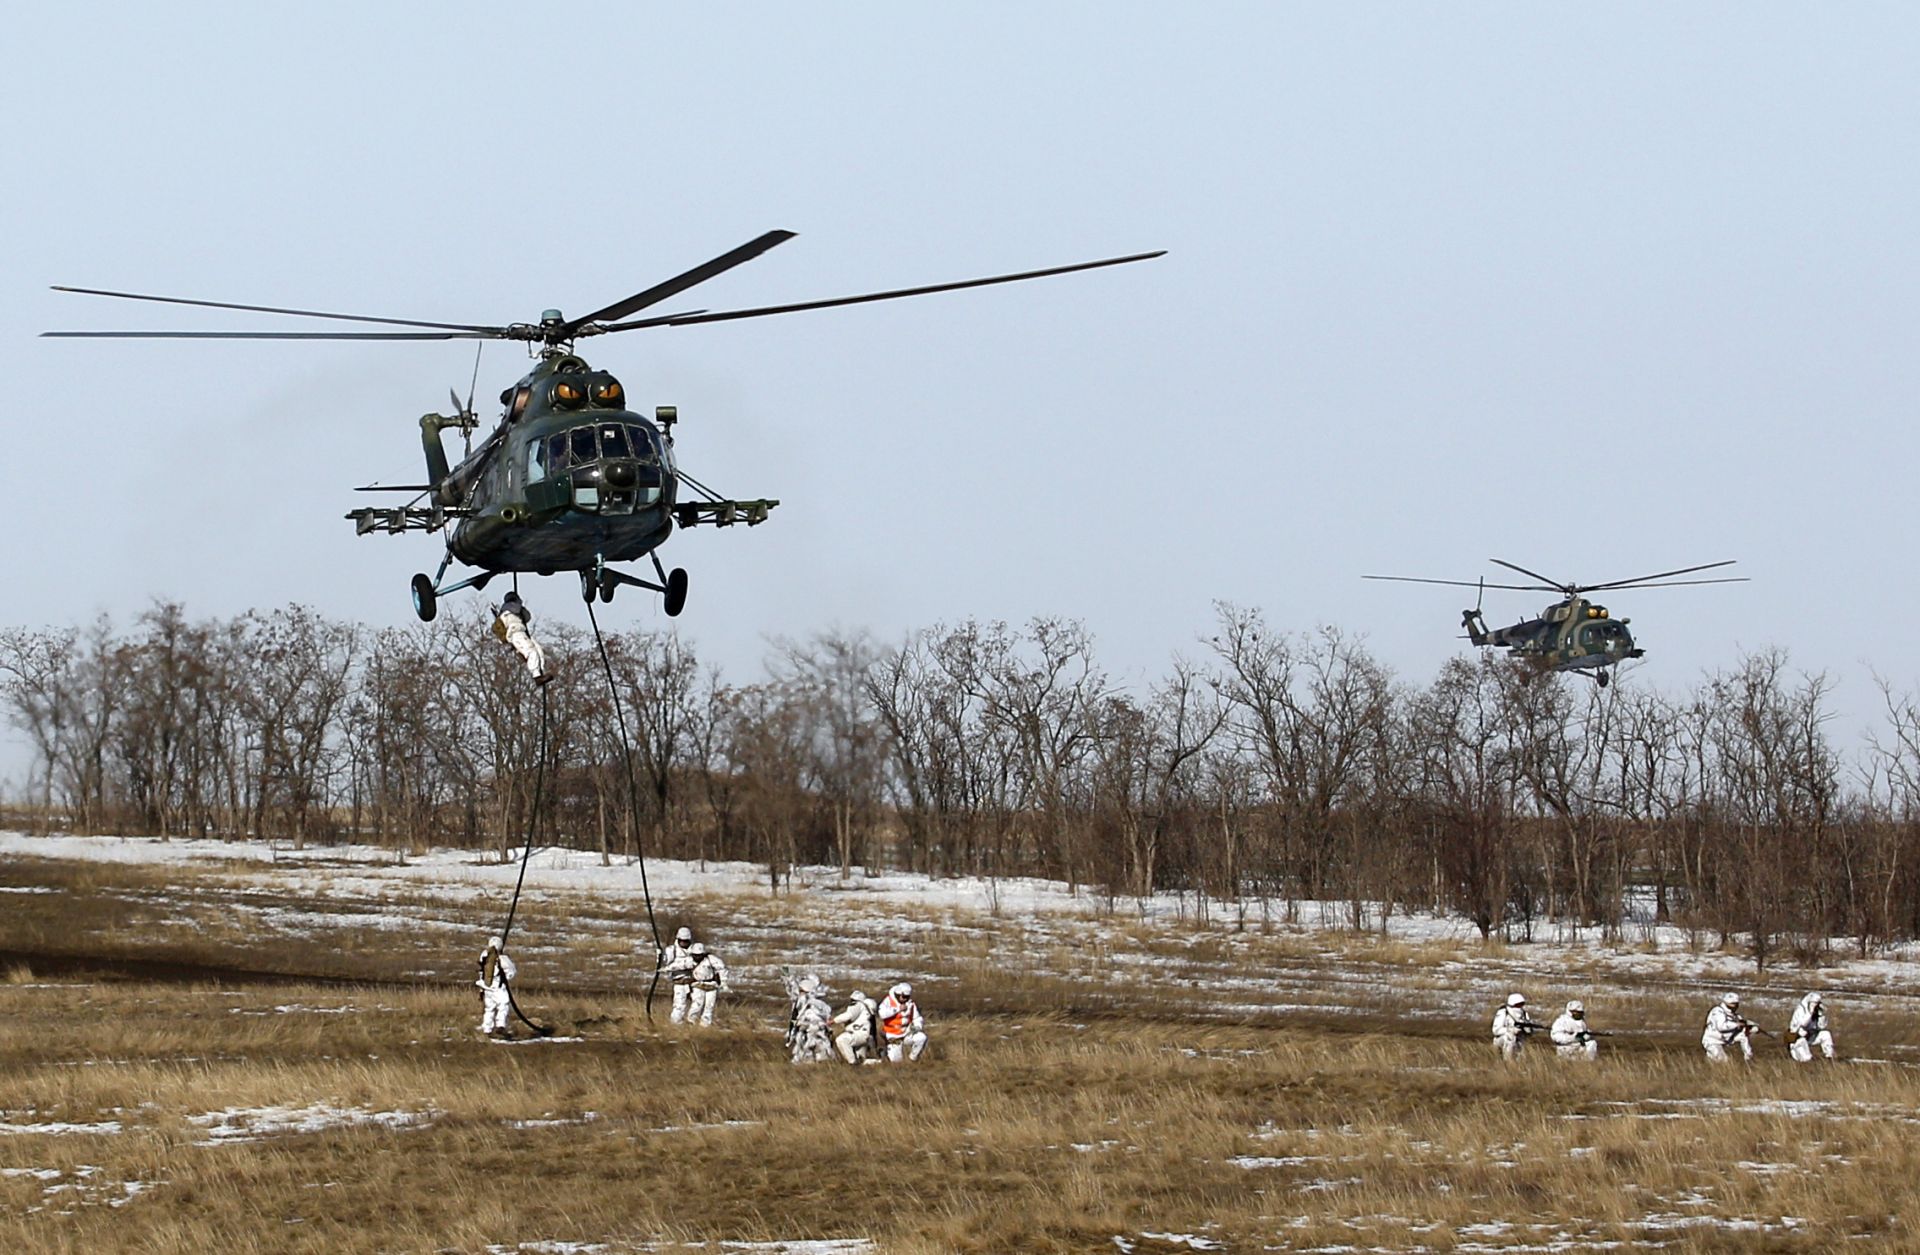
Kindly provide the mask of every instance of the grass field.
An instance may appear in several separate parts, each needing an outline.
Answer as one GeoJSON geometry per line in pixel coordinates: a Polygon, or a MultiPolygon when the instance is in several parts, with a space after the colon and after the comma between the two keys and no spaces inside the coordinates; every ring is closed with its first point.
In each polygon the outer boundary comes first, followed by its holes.
{"type": "Polygon", "coordinates": [[[477,1038],[471,961],[505,903],[467,890],[359,879],[331,892],[324,867],[260,872],[8,858],[0,878],[0,1251],[756,1251],[764,1253],[1255,1250],[1825,1250],[1856,1240],[1911,1250],[1920,1148],[1920,1090],[1903,991],[1841,985],[1804,972],[1745,991],[1770,1028],[1805,984],[1829,988],[1846,1065],[1795,1069],[1772,1042],[1753,1067],[1712,1068],[1697,1056],[1698,1022],[1715,992],[1665,964],[1576,949],[1355,940],[1282,928],[986,915],[732,892],[677,898],[669,922],[691,921],[725,953],[738,978],[719,1030],[677,1029],[645,1018],[645,918],[631,899],[551,890],[524,904],[515,932],[524,1007],[557,1034],[503,1044],[477,1038]],[[916,1067],[793,1068],[782,1057],[778,966],[799,961],[818,968],[838,995],[912,975],[934,1040],[916,1067]],[[1623,1030],[1591,1067],[1540,1056],[1501,1066],[1484,1043],[1486,1015],[1516,983],[1543,1009],[1568,996],[1587,998],[1597,1027],[1623,1030]]]}

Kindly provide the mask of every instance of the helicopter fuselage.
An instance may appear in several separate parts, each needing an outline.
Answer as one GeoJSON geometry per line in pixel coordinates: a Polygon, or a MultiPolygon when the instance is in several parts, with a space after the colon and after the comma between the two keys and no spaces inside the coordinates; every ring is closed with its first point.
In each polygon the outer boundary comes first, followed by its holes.
{"type": "Polygon", "coordinates": [[[1548,670],[1598,670],[1644,654],[1634,643],[1625,620],[1612,619],[1605,607],[1576,596],[1548,607],[1539,617],[1505,627],[1488,629],[1477,608],[1463,613],[1470,641],[1475,645],[1506,648],[1548,670]]]}
{"type": "MultiPolygon", "coordinates": [[[[502,396],[507,413],[486,443],[435,487],[440,501],[465,507],[448,540],[448,551],[461,562],[490,571],[534,572],[577,571],[643,557],[672,535],[678,482],[670,437],[653,421],[627,408],[619,381],[570,354],[554,354],[502,396]]],[[[433,449],[428,449],[429,471],[433,471],[433,449]]]]}

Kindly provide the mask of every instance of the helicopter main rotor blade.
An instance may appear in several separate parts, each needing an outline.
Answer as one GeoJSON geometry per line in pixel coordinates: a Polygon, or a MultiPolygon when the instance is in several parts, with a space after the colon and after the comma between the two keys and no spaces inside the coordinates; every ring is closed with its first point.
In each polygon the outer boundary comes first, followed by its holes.
{"type": "Polygon", "coordinates": [[[655,304],[757,257],[772,248],[795,237],[795,232],[775,229],[679,275],[593,313],[569,321],[564,332],[570,336],[585,324],[617,320],[655,304]]]}
{"type": "Polygon", "coordinates": [[[1486,583],[1482,581],[1461,581],[1414,577],[1403,577],[1379,575],[1362,575],[1362,579],[1402,582],[1412,582],[1474,588],[1490,588],[1519,591],[1561,592],[1560,586],[1552,585],[1533,585],[1527,586],[1486,583]]]}
{"type": "Polygon", "coordinates": [[[608,332],[629,330],[649,326],[679,326],[741,319],[864,303],[1027,280],[1147,260],[1165,255],[1165,249],[1115,258],[984,278],[822,300],[730,311],[712,312],[606,325],[603,329],[608,332]]]}
{"type": "Polygon", "coordinates": [[[96,295],[114,298],[305,317],[483,333],[505,334],[507,328],[489,326],[356,315],[152,295],[52,285],[52,290],[79,294],[96,295]]]}
{"type": "Polygon", "coordinates": [[[499,338],[486,332],[455,331],[433,332],[228,332],[207,331],[50,331],[40,333],[41,338],[127,338],[150,339],[244,339],[267,340],[385,340],[434,341],[499,338]]]}
{"type": "Polygon", "coordinates": [[[1639,577],[1589,586],[1585,586],[1585,590],[1607,590],[1645,583],[1649,581],[1662,580],[1675,576],[1733,565],[1738,560],[1724,560],[1719,562],[1705,564],[1639,577]]]}
{"type": "MultiPolygon", "coordinates": [[[[1646,583],[1617,584],[1602,586],[1607,589],[1616,590],[1623,588],[1638,589],[1730,583],[1735,582],[1750,582],[1749,577],[1722,577],[1714,579],[1669,581],[1646,583]]],[[[1596,591],[1593,589],[1584,589],[1580,591],[1596,591]]]]}
{"type": "Polygon", "coordinates": [[[1553,591],[1570,592],[1574,586],[1554,581],[1548,577],[1498,558],[1491,558],[1492,562],[1543,581],[1553,591]]]}

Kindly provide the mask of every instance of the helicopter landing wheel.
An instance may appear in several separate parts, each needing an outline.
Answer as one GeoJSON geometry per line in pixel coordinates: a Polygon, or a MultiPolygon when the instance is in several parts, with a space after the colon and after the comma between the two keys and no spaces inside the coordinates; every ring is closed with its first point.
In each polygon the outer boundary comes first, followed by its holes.
{"type": "Polygon", "coordinates": [[[1603,688],[1607,687],[1610,681],[1610,677],[1606,671],[1602,670],[1597,674],[1597,681],[1598,687],[1603,688]]]}
{"type": "Polygon", "coordinates": [[[594,573],[589,570],[583,570],[579,572],[581,584],[581,593],[584,601],[590,603],[595,599],[599,582],[594,573]]]}
{"type": "Polygon", "coordinates": [[[684,608],[688,590],[688,577],[684,569],[676,568],[667,577],[664,596],[663,609],[669,617],[678,616],[684,608]]]}
{"type": "Polygon", "coordinates": [[[435,619],[437,612],[437,595],[433,581],[422,572],[412,576],[411,587],[412,599],[415,611],[421,621],[429,622],[435,619]]]}
{"type": "Polygon", "coordinates": [[[610,603],[620,582],[610,570],[602,573],[599,582],[598,594],[602,603],[610,603]]]}

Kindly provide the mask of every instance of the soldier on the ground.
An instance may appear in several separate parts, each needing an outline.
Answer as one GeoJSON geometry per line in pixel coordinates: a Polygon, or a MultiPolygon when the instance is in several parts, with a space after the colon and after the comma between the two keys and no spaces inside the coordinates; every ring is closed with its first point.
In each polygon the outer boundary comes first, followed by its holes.
{"type": "Polygon", "coordinates": [[[703,1026],[712,1026],[718,993],[730,991],[726,966],[717,954],[711,953],[703,943],[695,941],[689,949],[689,955],[695,960],[691,975],[691,994],[686,1019],[688,1023],[697,1022],[703,1026]]]}
{"type": "Polygon", "coordinates": [[[817,975],[807,974],[793,988],[793,1001],[786,1041],[794,1064],[829,1062],[834,1053],[828,1030],[832,1009],[824,997],[824,988],[817,975]]]}
{"type": "Polygon", "coordinates": [[[917,1061],[928,1042],[922,1014],[913,999],[911,985],[903,982],[892,987],[888,995],[879,1005],[877,1011],[888,1062],[917,1061]]]}
{"type": "Polygon", "coordinates": [[[517,975],[516,964],[503,952],[503,939],[497,935],[489,938],[487,946],[480,957],[479,970],[475,985],[481,990],[483,999],[483,1016],[478,1031],[489,1035],[504,1036],[509,1034],[508,1016],[511,1005],[509,984],[517,975]]]}
{"type": "Polygon", "coordinates": [[[1826,1010],[1819,992],[1814,990],[1804,996],[1791,1016],[1788,1037],[1791,1056],[1798,1063],[1812,1062],[1814,1050],[1818,1049],[1824,1058],[1830,1061],[1836,1058],[1835,1045],[1826,1010]]]}
{"type": "Polygon", "coordinates": [[[686,1019],[692,988],[692,973],[697,961],[690,952],[694,938],[690,928],[683,926],[677,930],[675,941],[660,953],[657,964],[659,969],[667,974],[672,987],[672,1008],[670,1018],[671,1023],[681,1023],[686,1019]]]}
{"type": "Polygon", "coordinates": [[[1737,1047],[1745,1060],[1751,1061],[1753,1054],[1751,1038],[1758,1026],[1744,1018],[1740,1013],[1741,1000],[1737,993],[1727,992],[1709,1012],[1701,1041],[1709,1061],[1722,1062],[1727,1061],[1729,1048],[1737,1047]]]}
{"type": "Polygon", "coordinates": [[[1515,991],[1495,1013],[1491,1024],[1492,1038],[1503,1059],[1516,1059],[1530,1035],[1544,1027],[1529,1017],[1525,996],[1515,991]]]}
{"type": "Polygon", "coordinates": [[[832,1024],[844,1026],[834,1039],[834,1047],[842,1059],[849,1065],[867,1061],[877,1061],[878,1029],[878,1005],[857,989],[851,995],[849,1005],[832,1019],[832,1024]]]}
{"type": "Polygon", "coordinates": [[[1567,1002],[1565,1010],[1552,1024],[1549,1035],[1559,1057],[1568,1058],[1596,1059],[1598,1052],[1597,1037],[1587,1022],[1584,1004],[1579,999],[1567,1002]]]}

